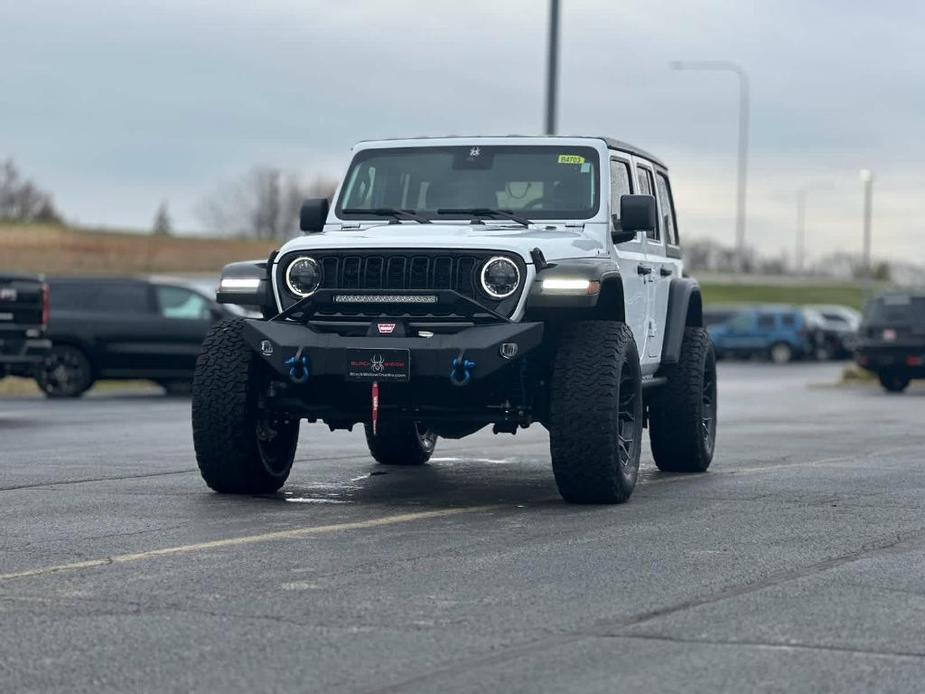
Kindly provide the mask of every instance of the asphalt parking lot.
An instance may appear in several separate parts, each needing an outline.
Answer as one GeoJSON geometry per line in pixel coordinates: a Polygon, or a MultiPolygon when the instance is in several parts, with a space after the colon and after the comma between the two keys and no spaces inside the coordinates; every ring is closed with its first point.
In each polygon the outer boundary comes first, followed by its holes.
{"type": "Polygon", "coordinates": [[[561,503],[555,491],[543,429],[439,443],[433,464],[423,469],[386,469],[370,461],[361,433],[329,433],[323,426],[305,426],[293,474],[281,494],[270,497],[219,497],[202,485],[192,453],[188,401],[147,395],[92,396],[78,402],[48,402],[35,398],[0,400],[0,691],[324,691],[543,692],[686,691],[921,691],[925,673],[925,388],[892,397],[873,387],[835,387],[839,365],[721,364],[720,432],[711,472],[696,477],[660,474],[645,451],[642,478],[628,505],[579,508],[561,503]]]}

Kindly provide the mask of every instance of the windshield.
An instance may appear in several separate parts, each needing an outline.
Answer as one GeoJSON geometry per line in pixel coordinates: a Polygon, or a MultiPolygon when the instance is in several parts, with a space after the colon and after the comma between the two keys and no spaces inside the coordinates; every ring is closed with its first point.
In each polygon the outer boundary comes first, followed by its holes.
{"type": "Polygon", "coordinates": [[[865,312],[866,322],[874,324],[925,325],[925,296],[891,295],[878,298],[869,303],[865,312]]]}
{"type": "Polygon", "coordinates": [[[599,203],[598,153],[590,147],[534,146],[496,146],[469,145],[450,147],[424,147],[363,150],[352,161],[335,211],[341,219],[371,219],[371,211],[387,209],[409,211],[431,219],[472,219],[461,210],[500,210],[517,213],[526,219],[586,219],[595,216],[599,203]]]}

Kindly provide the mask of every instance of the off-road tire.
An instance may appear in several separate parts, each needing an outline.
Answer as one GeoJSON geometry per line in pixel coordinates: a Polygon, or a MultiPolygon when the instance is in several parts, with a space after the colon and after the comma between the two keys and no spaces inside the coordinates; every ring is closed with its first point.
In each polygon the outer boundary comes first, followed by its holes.
{"type": "Polygon", "coordinates": [[[878,373],[878,379],[883,388],[890,393],[900,393],[906,390],[910,383],[910,378],[901,373],[886,371],[878,373]]]}
{"type": "Polygon", "coordinates": [[[589,321],[570,324],[564,327],[558,339],[551,382],[548,426],[553,470],[560,494],[566,501],[574,503],[622,503],[629,499],[637,480],[642,433],[642,398],[639,356],[632,332],[624,323],[607,321],[589,321]]]}
{"type": "Polygon", "coordinates": [[[247,345],[243,336],[244,322],[238,318],[217,323],[209,331],[197,361],[192,391],[192,418],[194,445],[199,469],[206,484],[216,492],[240,494],[264,494],[276,492],[285,483],[291,468],[298,440],[299,422],[275,420],[258,407],[258,389],[270,371],[247,345]]]}
{"type": "Polygon", "coordinates": [[[717,401],[716,386],[716,360],[711,339],[705,329],[696,327],[685,328],[679,363],[665,367],[667,383],[655,392],[649,405],[649,428],[651,448],[656,465],[661,471],[678,472],[705,472],[711,463],[715,446],[717,401]]]}
{"type": "Polygon", "coordinates": [[[437,437],[433,432],[421,428],[419,424],[410,421],[378,422],[376,434],[373,435],[371,425],[365,424],[366,439],[371,456],[379,463],[387,465],[418,466],[427,463],[434,451],[437,437]]]}
{"type": "Polygon", "coordinates": [[[49,399],[75,398],[79,397],[92,387],[94,380],[93,367],[87,354],[80,348],[75,346],[65,344],[63,345],[54,345],[42,364],[37,368],[35,379],[39,387],[49,399]]]}

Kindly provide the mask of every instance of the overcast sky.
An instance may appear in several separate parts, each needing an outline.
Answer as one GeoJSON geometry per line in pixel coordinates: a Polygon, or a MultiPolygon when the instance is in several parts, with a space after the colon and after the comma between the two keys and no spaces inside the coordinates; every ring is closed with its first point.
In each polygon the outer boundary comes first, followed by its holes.
{"type": "MultiPolygon", "coordinates": [[[[306,175],[341,176],[350,146],[359,139],[412,135],[536,133],[542,130],[547,0],[332,0],[325,2],[272,0],[69,2],[0,0],[0,159],[11,155],[26,173],[52,192],[66,217],[83,224],[149,227],[159,201],[167,198],[177,227],[191,231],[202,229],[195,210],[204,197],[259,163],[306,175]]],[[[732,74],[671,71],[670,59],[734,59],[749,72],[752,96],[748,240],[765,252],[793,252],[796,190],[808,185],[808,252],[815,257],[833,250],[861,249],[861,167],[875,171],[874,255],[922,259],[925,212],[922,165],[925,154],[925,3],[910,1],[731,0],[562,0],[560,133],[607,134],[651,150],[668,163],[677,195],[682,236],[733,241],[737,84],[732,74]]]]}

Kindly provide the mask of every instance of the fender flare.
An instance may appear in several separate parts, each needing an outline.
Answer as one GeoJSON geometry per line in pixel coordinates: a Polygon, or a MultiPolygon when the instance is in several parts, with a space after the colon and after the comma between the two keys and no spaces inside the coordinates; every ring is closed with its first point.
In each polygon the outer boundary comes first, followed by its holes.
{"type": "Polygon", "coordinates": [[[680,356],[685,327],[703,327],[703,311],[702,298],[699,285],[695,280],[688,278],[675,278],[670,281],[668,304],[661,360],[662,365],[678,363],[680,356]]]}
{"type": "Polygon", "coordinates": [[[623,285],[618,265],[608,257],[593,257],[558,261],[538,270],[532,286],[528,290],[526,310],[531,311],[554,309],[585,309],[590,313],[588,317],[612,320],[623,320],[623,285]],[[593,294],[543,294],[541,288],[543,280],[558,277],[573,279],[583,279],[600,284],[599,290],[593,294]]]}

